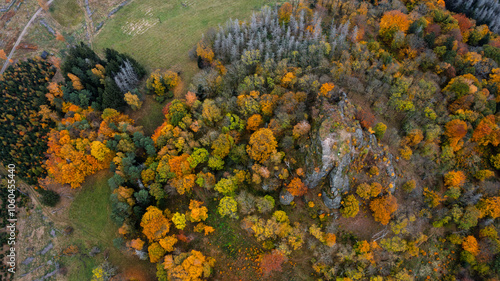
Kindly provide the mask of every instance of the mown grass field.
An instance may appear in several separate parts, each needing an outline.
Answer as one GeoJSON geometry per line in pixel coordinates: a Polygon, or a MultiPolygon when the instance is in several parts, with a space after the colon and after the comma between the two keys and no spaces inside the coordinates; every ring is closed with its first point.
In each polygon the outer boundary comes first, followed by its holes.
{"type": "Polygon", "coordinates": [[[278,1],[272,0],[215,0],[211,1],[193,0],[135,0],[124,7],[110,20],[104,26],[94,41],[94,49],[100,52],[105,48],[112,48],[131,55],[150,70],[159,69],[172,69],[183,72],[183,78],[188,81],[197,70],[197,64],[189,59],[188,52],[201,38],[202,34],[212,27],[217,28],[219,24],[225,23],[229,18],[248,19],[252,13],[260,10],[263,5],[272,5],[278,1]]]}

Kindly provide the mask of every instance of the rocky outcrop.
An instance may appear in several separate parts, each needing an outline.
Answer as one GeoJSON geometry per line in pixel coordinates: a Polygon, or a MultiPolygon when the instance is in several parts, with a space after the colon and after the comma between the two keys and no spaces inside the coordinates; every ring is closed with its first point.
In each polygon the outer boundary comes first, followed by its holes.
{"type": "Polygon", "coordinates": [[[393,163],[393,158],[392,154],[388,153],[386,153],[388,161],[388,163],[386,169],[387,174],[389,178],[390,183],[389,186],[389,191],[390,193],[394,193],[396,188],[396,179],[397,179],[394,168],[393,163]]]}
{"type": "Polygon", "coordinates": [[[390,192],[395,192],[396,178],[393,164],[392,163],[393,157],[390,153],[383,151],[379,145],[375,135],[363,130],[359,124],[354,118],[356,110],[344,96],[335,106],[328,104],[320,110],[324,116],[328,116],[321,121],[312,132],[311,141],[311,145],[306,158],[307,173],[304,182],[309,188],[315,188],[319,186],[323,186],[322,193],[322,198],[325,206],[331,209],[337,209],[341,207],[342,198],[346,193],[350,191],[350,177],[348,173],[355,177],[356,172],[352,167],[354,161],[363,161],[369,151],[380,157],[375,159],[385,158],[385,161],[377,160],[378,164],[387,173],[390,192]]]}
{"type": "MultiPolygon", "coordinates": [[[[333,202],[331,202],[333,206],[332,208],[337,209],[341,207],[342,194],[349,191],[350,186],[349,185],[349,179],[345,172],[349,165],[351,164],[352,160],[350,153],[346,153],[343,157],[337,166],[331,171],[330,176],[330,186],[331,198],[333,202]]],[[[325,196],[323,200],[329,201],[325,198],[330,196],[325,196]]]]}

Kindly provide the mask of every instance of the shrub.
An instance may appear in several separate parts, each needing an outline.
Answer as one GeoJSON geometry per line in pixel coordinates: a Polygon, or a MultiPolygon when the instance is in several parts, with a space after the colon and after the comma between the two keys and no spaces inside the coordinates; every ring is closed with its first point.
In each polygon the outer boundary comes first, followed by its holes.
{"type": "Polygon", "coordinates": [[[48,206],[53,207],[60,201],[60,195],[57,193],[51,190],[42,190],[40,193],[42,197],[41,196],[40,202],[44,205],[48,206]]]}

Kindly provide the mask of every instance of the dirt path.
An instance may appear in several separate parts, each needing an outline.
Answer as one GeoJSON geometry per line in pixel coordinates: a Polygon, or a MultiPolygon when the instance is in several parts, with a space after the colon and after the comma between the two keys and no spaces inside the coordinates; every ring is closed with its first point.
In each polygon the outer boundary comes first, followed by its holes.
{"type": "MultiPolygon", "coordinates": [[[[1,75],[5,70],[9,64],[9,62],[13,56],[17,46],[19,45],[23,37],[27,31],[32,22],[36,19],[43,9],[39,8],[32,17],[26,25],[23,30],[19,36],[12,49],[0,72],[1,75]]],[[[55,0],[51,0],[47,2],[47,6],[48,6],[55,0]]]]}

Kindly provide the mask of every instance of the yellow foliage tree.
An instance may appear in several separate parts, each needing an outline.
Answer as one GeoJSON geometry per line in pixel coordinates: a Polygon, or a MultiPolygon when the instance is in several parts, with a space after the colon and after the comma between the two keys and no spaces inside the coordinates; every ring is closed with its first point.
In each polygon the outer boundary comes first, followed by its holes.
{"type": "Polygon", "coordinates": [[[354,217],[358,214],[359,210],[359,203],[357,199],[356,199],[354,195],[351,194],[347,196],[347,197],[343,199],[342,203],[342,207],[340,211],[344,217],[348,218],[350,217],[354,217]]]}
{"type": "Polygon", "coordinates": [[[226,196],[221,199],[219,203],[218,210],[219,213],[222,217],[227,216],[234,218],[237,218],[236,211],[237,213],[237,203],[235,199],[231,197],[226,196]]]}
{"type": "Polygon", "coordinates": [[[143,103],[139,98],[138,96],[129,92],[127,92],[126,94],[125,92],[124,98],[125,102],[134,110],[136,110],[140,109],[143,103]]]}
{"type": "Polygon", "coordinates": [[[172,220],[172,221],[177,229],[183,230],[186,226],[186,217],[185,215],[178,212],[177,212],[173,215],[172,220]]]}
{"type": "Polygon", "coordinates": [[[153,242],[155,243],[150,244],[148,248],[148,252],[151,264],[152,263],[156,263],[160,261],[164,256],[166,252],[166,250],[157,242],[153,242]]]}
{"type": "Polygon", "coordinates": [[[494,219],[500,217],[500,197],[496,195],[496,197],[485,198],[481,199],[478,205],[478,209],[480,210],[480,217],[490,216],[494,219]]]}
{"type": "Polygon", "coordinates": [[[106,145],[99,141],[93,141],[91,145],[91,155],[95,157],[96,159],[100,161],[104,161],[108,156],[109,158],[111,154],[111,150],[110,149],[106,147],[106,145]]]}
{"type": "Polygon", "coordinates": [[[214,57],[214,53],[212,49],[202,42],[201,42],[197,44],[197,48],[196,50],[197,56],[201,57],[201,58],[209,63],[212,63],[214,57]]]}

